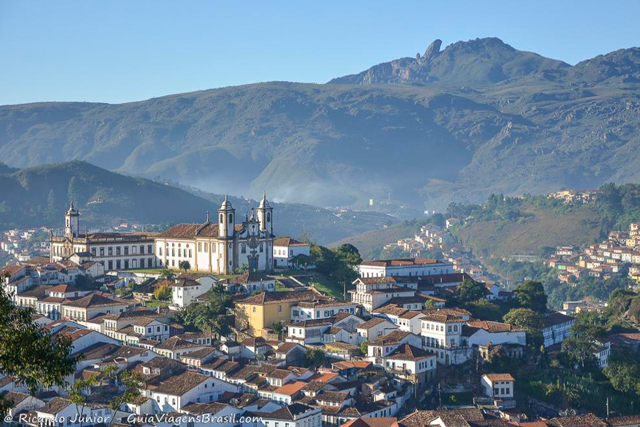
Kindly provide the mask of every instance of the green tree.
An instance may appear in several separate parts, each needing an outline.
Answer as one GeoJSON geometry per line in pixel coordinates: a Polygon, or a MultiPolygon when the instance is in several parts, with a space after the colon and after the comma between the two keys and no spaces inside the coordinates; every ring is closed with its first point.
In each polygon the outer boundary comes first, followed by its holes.
{"type": "Polygon", "coordinates": [[[324,351],[320,349],[311,349],[305,353],[304,361],[305,367],[318,367],[324,363],[326,357],[324,351]]]}
{"type": "MultiPolygon", "coordinates": [[[[3,374],[14,377],[16,381],[25,385],[29,390],[31,394],[35,394],[39,386],[48,387],[58,386],[62,387],[66,386],[65,378],[74,372],[74,368],[77,358],[71,357],[72,343],[67,337],[54,337],[40,326],[32,321],[33,310],[16,307],[0,285],[0,370],[3,374]]],[[[7,409],[7,402],[0,397],[0,413],[5,413],[7,409]]]]}
{"type": "Polygon", "coordinates": [[[339,247],[333,250],[338,257],[338,259],[345,263],[346,265],[353,266],[359,265],[363,261],[358,250],[356,247],[350,244],[344,244],[339,247]]]}
{"type": "Polygon", "coordinates": [[[362,353],[362,354],[367,355],[368,353],[368,345],[369,343],[367,339],[360,344],[360,349],[362,353]]]}
{"type": "Polygon", "coordinates": [[[163,270],[162,270],[159,276],[160,279],[163,280],[174,280],[175,278],[175,272],[169,269],[165,269],[163,270]]]}
{"type": "Polygon", "coordinates": [[[179,268],[185,272],[186,272],[191,269],[191,267],[189,261],[185,260],[179,262],[179,268]]]}
{"type": "Polygon", "coordinates": [[[524,329],[527,334],[527,340],[529,347],[537,351],[543,343],[543,336],[542,331],[544,327],[544,320],[541,314],[533,310],[526,308],[517,308],[509,311],[504,317],[504,321],[518,328],[524,329]]]}
{"type": "Polygon", "coordinates": [[[135,401],[141,394],[140,390],[146,385],[139,373],[127,370],[126,370],[120,373],[119,382],[124,388],[124,392],[116,396],[110,401],[109,406],[114,413],[109,422],[109,427],[117,419],[117,415],[123,405],[130,403],[134,403],[135,401]]]}
{"type": "Polygon", "coordinates": [[[217,336],[230,334],[229,318],[226,314],[227,308],[230,308],[233,304],[231,297],[224,292],[224,288],[218,284],[207,293],[209,299],[205,302],[190,305],[182,309],[177,316],[177,321],[186,326],[191,326],[203,331],[219,335],[217,336]]]}
{"type": "Polygon", "coordinates": [[[617,350],[612,352],[610,357],[608,366],[603,371],[611,383],[615,390],[625,393],[636,393],[640,394],[640,364],[628,351],[622,350],[617,350]]]}
{"type": "Polygon", "coordinates": [[[310,256],[308,256],[304,254],[299,254],[295,256],[294,256],[292,260],[292,262],[294,266],[294,268],[299,269],[302,267],[306,267],[310,264],[311,260],[310,256]]]}
{"type": "Polygon", "coordinates": [[[172,290],[168,287],[164,285],[161,285],[154,290],[154,296],[156,300],[161,301],[167,301],[171,299],[172,297],[172,290]]]}
{"type": "Polygon", "coordinates": [[[469,310],[472,313],[473,317],[485,320],[496,321],[501,321],[504,313],[503,309],[498,305],[494,303],[489,301],[485,298],[480,298],[475,301],[465,304],[465,308],[469,310]]]}
{"type": "Polygon", "coordinates": [[[284,326],[282,322],[275,322],[277,323],[273,323],[272,328],[278,335],[279,340],[280,338],[284,328],[284,326]]]}
{"type": "MultiPolygon", "coordinates": [[[[80,427],[82,427],[83,423],[84,413],[87,406],[89,396],[91,395],[92,389],[99,386],[101,374],[95,375],[91,375],[86,378],[81,378],[75,381],[68,390],[69,399],[75,404],[77,417],[80,421],[80,427]]],[[[110,370],[116,366],[108,366],[107,369],[110,370]]]]}
{"type": "Polygon", "coordinates": [[[461,304],[467,304],[482,298],[486,295],[487,291],[484,285],[471,279],[464,279],[458,286],[455,292],[454,297],[457,302],[461,304]]]}
{"type": "Polygon", "coordinates": [[[547,298],[542,283],[529,280],[518,286],[515,290],[516,295],[519,302],[522,307],[531,309],[541,313],[547,311],[547,298]]]}
{"type": "Polygon", "coordinates": [[[595,357],[594,353],[599,349],[599,345],[598,341],[602,340],[606,335],[605,324],[605,319],[596,312],[582,312],[577,315],[571,329],[569,337],[562,343],[562,349],[570,359],[580,364],[583,368],[589,363],[593,362],[595,357]]]}
{"type": "Polygon", "coordinates": [[[317,271],[336,283],[342,285],[345,293],[347,289],[350,285],[358,276],[355,266],[363,262],[356,247],[349,244],[345,244],[332,250],[318,245],[312,245],[310,252],[310,262],[316,266],[317,271]]]}

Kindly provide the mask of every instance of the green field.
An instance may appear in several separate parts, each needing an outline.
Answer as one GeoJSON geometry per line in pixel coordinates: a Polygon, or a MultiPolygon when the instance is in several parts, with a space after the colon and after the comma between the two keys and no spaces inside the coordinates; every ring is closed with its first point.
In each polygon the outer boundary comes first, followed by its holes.
{"type": "Polygon", "coordinates": [[[324,294],[334,298],[342,300],[343,298],[343,290],[342,286],[337,283],[333,282],[324,276],[318,273],[314,273],[312,276],[302,277],[298,277],[296,278],[306,285],[310,286],[314,286],[317,290],[324,294]]]}
{"type": "Polygon", "coordinates": [[[171,303],[170,301],[150,300],[148,302],[147,300],[145,306],[149,308],[165,307],[170,305],[171,303]]]}

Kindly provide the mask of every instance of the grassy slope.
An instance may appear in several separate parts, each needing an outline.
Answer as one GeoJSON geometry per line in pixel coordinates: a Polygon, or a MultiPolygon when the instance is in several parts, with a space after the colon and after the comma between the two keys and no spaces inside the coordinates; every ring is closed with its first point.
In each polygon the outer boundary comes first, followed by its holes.
{"type": "Polygon", "coordinates": [[[588,206],[583,206],[565,213],[559,213],[552,210],[530,205],[524,205],[521,210],[534,216],[525,220],[511,222],[502,220],[482,221],[474,222],[458,229],[455,233],[465,247],[471,249],[477,256],[488,257],[494,256],[505,257],[517,254],[538,255],[540,248],[545,246],[568,245],[583,245],[590,244],[600,237],[600,213],[588,206]]]}

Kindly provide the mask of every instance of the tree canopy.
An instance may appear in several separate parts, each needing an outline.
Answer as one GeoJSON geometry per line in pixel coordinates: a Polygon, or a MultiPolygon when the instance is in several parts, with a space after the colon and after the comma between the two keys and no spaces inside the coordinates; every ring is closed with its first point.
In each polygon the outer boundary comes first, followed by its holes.
{"type": "MultiPolygon", "coordinates": [[[[32,321],[33,310],[16,307],[2,287],[0,287],[0,371],[7,375],[14,377],[17,382],[23,384],[33,393],[40,387],[65,386],[65,377],[73,373],[76,359],[70,355],[72,348],[71,341],[65,337],[54,337],[40,326],[32,321]]],[[[4,401],[0,397],[0,413],[7,409],[4,401]]]]}
{"type": "Polygon", "coordinates": [[[232,306],[232,301],[230,295],[224,292],[223,287],[218,284],[207,293],[209,298],[206,302],[200,303],[192,304],[182,309],[177,315],[177,319],[182,325],[194,327],[202,331],[213,333],[219,335],[225,335],[229,333],[230,329],[226,315],[226,309],[232,306]]]}
{"type": "Polygon", "coordinates": [[[458,303],[463,304],[467,304],[478,300],[486,295],[487,291],[485,287],[482,283],[477,282],[472,279],[464,279],[458,286],[455,292],[455,298],[458,303]]]}
{"type": "Polygon", "coordinates": [[[542,283],[529,280],[518,286],[515,290],[516,295],[519,302],[522,307],[531,309],[541,313],[547,311],[547,297],[542,283]]]}

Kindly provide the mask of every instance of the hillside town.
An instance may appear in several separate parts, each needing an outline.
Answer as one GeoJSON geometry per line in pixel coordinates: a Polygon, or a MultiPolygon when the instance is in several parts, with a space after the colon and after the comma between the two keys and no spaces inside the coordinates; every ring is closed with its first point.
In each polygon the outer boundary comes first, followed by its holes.
{"type": "MultiPolygon", "coordinates": [[[[257,208],[238,222],[235,210],[226,198],[213,218],[208,212],[202,224],[179,224],[159,233],[123,232],[81,233],[80,212],[71,205],[64,215],[64,231],[49,233],[49,254],[9,264],[0,270],[3,292],[19,310],[29,310],[33,322],[56,339],[69,340],[76,363],[64,386],[30,388],[8,374],[0,379],[1,398],[9,404],[7,425],[67,427],[85,425],[190,426],[214,423],[229,427],[402,426],[636,426],[640,417],[618,416],[599,417],[589,412],[568,412],[560,405],[539,400],[517,383],[522,380],[508,371],[511,364],[534,367],[539,359],[559,357],[564,340],[571,340],[575,319],[568,314],[537,308],[541,324],[536,331],[518,320],[508,322],[474,314],[471,304],[491,304],[513,311],[532,309],[526,300],[538,298],[531,286],[508,291],[476,274],[458,254],[450,259],[411,258],[357,261],[346,300],[330,296],[298,277],[315,269],[311,244],[275,235],[277,215],[264,195],[257,208]]],[[[618,348],[638,350],[640,331],[592,343],[587,355],[600,369],[607,368],[611,352],[618,348]]],[[[442,247],[442,230],[426,225],[414,239],[427,247],[442,247]]],[[[636,223],[627,234],[609,240],[625,243],[619,258],[634,252],[626,242],[639,240],[636,223]]],[[[600,245],[590,249],[593,256],[603,250],[612,255],[616,250],[600,245]]]]}
{"type": "Polygon", "coordinates": [[[408,254],[412,257],[420,258],[432,251],[436,251],[442,254],[442,257],[451,263],[455,272],[464,273],[475,279],[483,281],[497,281],[487,271],[480,261],[475,258],[472,253],[467,250],[447,231],[461,221],[456,218],[447,218],[445,224],[445,228],[431,223],[421,226],[419,232],[412,237],[401,239],[396,242],[388,244],[384,246],[384,250],[392,250],[396,249],[408,254]]]}
{"type": "Polygon", "coordinates": [[[558,246],[554,255],[544,261],[546,265],[557,270],[559,280],[566,283],[571,283],[581,278],[592,277],[604,279],[616,277],[626,276],[640,284],[640,223],[631,223],[627,231],[612,231],[606,240],[582,249],[571,246],[558,246]]]}

